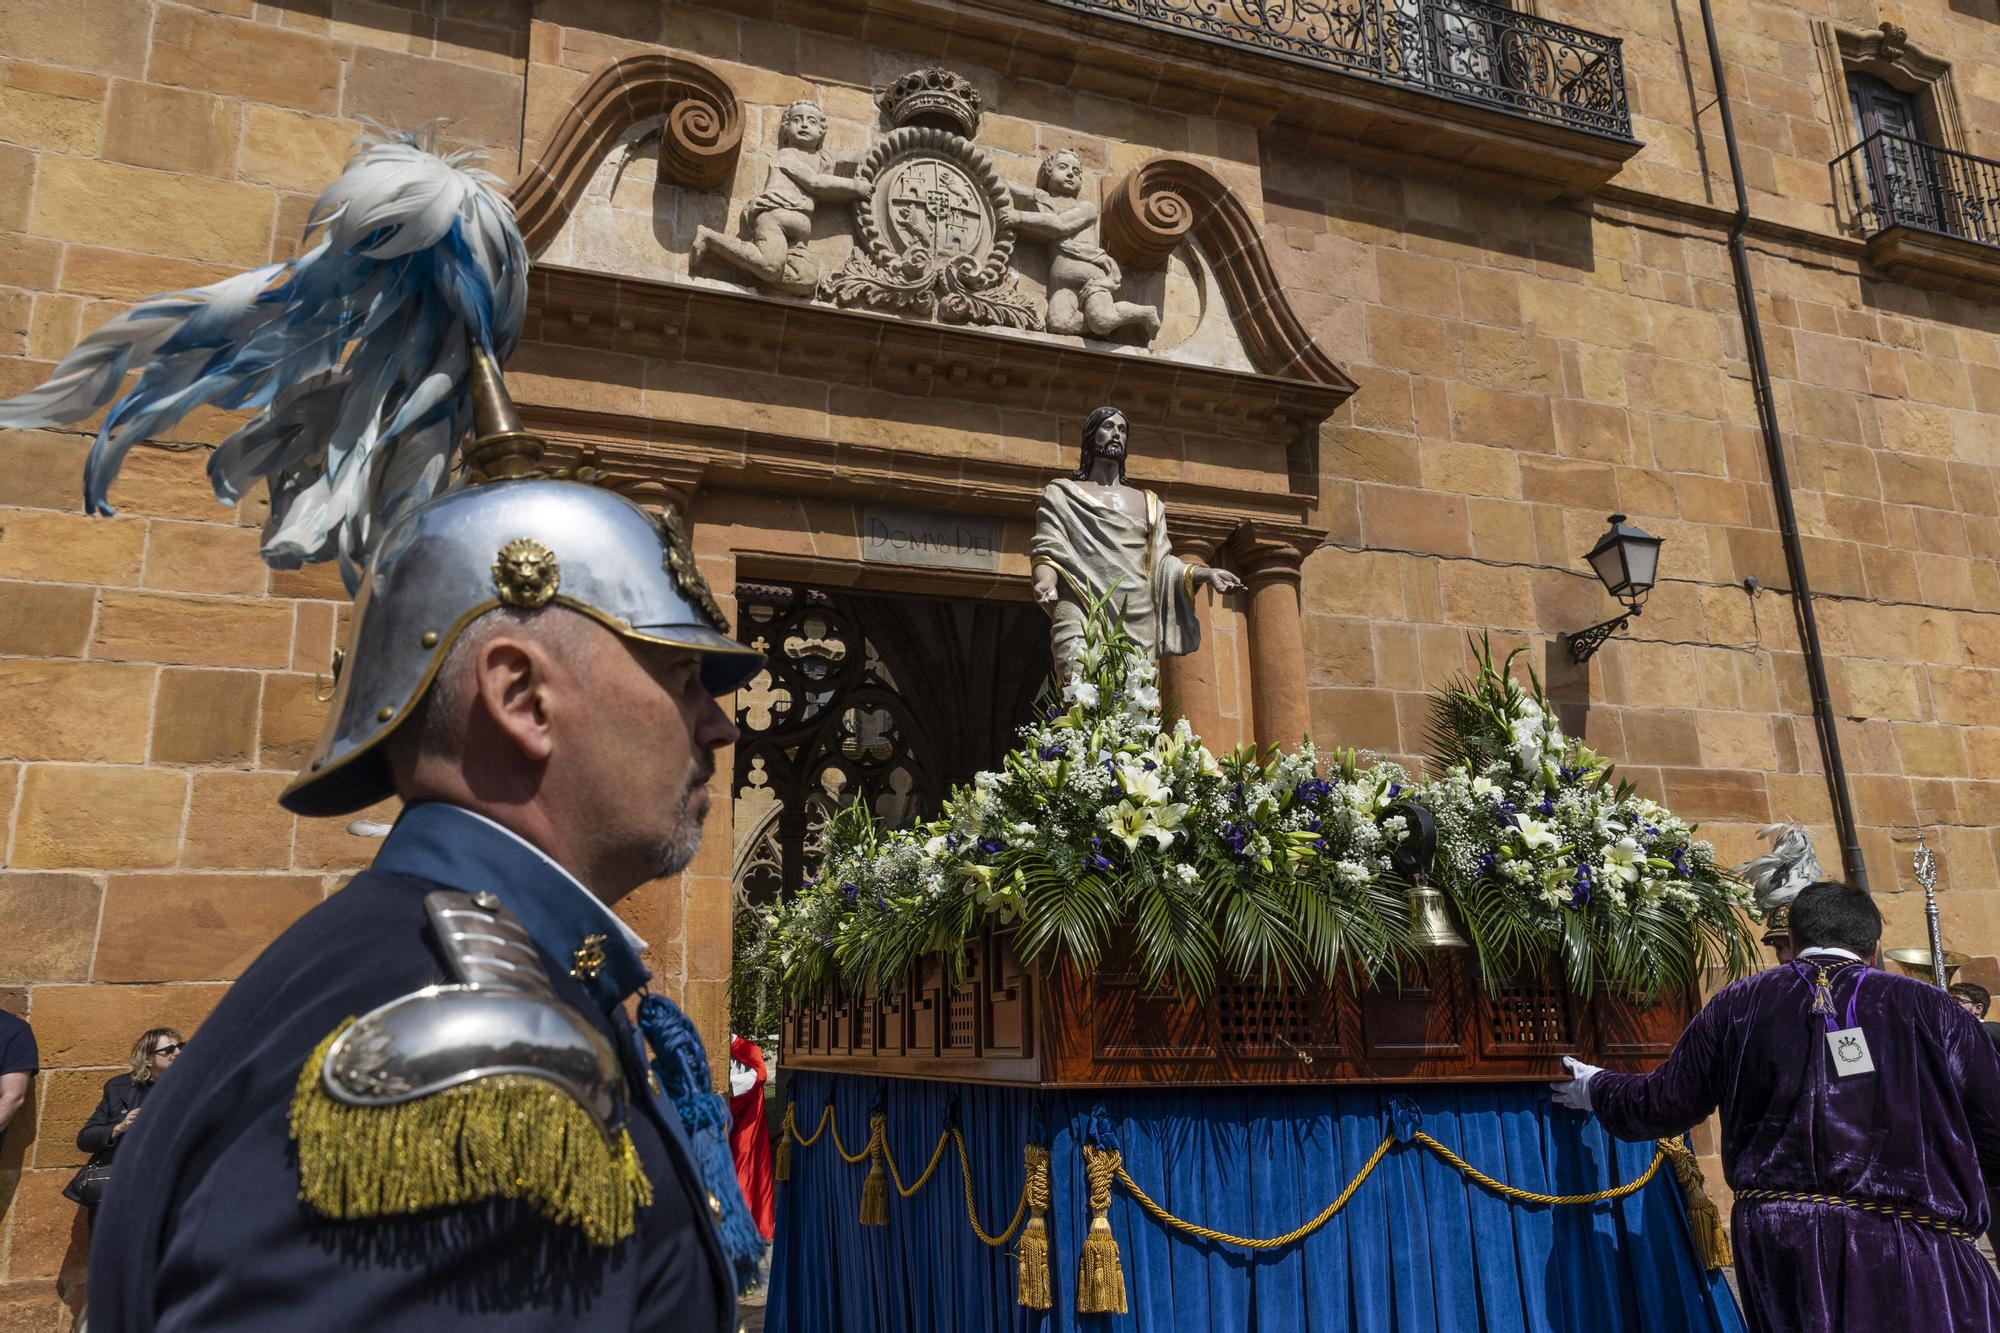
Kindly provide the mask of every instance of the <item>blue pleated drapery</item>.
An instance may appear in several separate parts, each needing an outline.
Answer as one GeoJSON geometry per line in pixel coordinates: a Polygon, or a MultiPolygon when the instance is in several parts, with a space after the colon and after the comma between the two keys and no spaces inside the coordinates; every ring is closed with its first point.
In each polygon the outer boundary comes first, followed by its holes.
{"type": "Polygon", "coordinates": [[[1342,1212],[1299,1244],[1261,1253],[1205,1243],[1156,1223],[1118,1186],[1109,1215],[1123,1259],[1131,1313],[1120,1317],[1075,1314],[1075,1270],[1089,1218],[1080,1146],[1099,1107],[1133,1178],[1170,1212],[1219,1230],[1247,1236],[1281,1235],[1305,1222],[1339,1194],[1391,1128],[1391,1097],[1414,1101],[1424,1130],[1499,1181],[1543,1193],[1591,1192],[1634,1179],[1652,1159],[1653,1145],[1614,1142],[1589,1118],[1551,1107],[1543,1085],[1162,1090],[1077,1093],[800,1073],[789,1084],[800,1131],[809,1135],[830,1097],[846,1149],[860,1151],[878,1106],[905,1185],[920,1173],[950,1116],[965,1132],[980,1223],[992,1235],[1006,1227],[1021,1193],[1023,1143],[1039,1137],[1052,1150],[1051,1267],[1054,1309],[1035,1313],[1015,1304],[1015,1245],[989,1249],[970,1230],[955,1149],[914,1199],[890,1196],[887,1227],[857,1225],[866,1165],[841,1162],[829,1136],[792,1153],[791,1181],[781,1185],[767,1329],[772,1333],[972,1333],[1137,1330],[1146,1333],[1739,1333],[1744,1323],[1720,1275],[1703,1272],[1693,1254],[1677,1190],[1666,1168],[1639,1194],[1613,1203],[1555,1208],[1511,1203],[1477,1186],[1415,1144],[1398,1144],[1342,1212]]]}

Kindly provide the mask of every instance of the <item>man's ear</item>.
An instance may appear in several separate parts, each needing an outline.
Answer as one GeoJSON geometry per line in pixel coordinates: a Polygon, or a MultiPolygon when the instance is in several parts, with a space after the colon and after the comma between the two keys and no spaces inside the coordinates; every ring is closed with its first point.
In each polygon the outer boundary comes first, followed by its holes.
{"type": "Polygon", "coordinates": [[[495,635],[480,646],[474,666],[474,682],[480,709],[494,730],[512,742],[526,759],[538,763],[548,760],[554,745],[550,718],[553,662],[544,644],[526,636],[495,635]]]}

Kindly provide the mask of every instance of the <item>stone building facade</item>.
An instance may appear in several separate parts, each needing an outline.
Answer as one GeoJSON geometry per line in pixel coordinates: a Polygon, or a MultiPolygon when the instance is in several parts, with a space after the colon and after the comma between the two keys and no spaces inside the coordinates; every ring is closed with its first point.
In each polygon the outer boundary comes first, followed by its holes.
{"type": "MultiPolygon", "coordinates": [[[[0,0],[0,394],[19,391],[123,303],[293,253],[308,208],[366,118],[407,127],[438,116],[507,179],[539,262],[527,341],[508,371],[529,423],[639,501],[685,508],[717,591],[741,590],[785,644],[825,638],[784,597],[952,597],[960,608],[1021,606],[1033,493],[1073,457],[1082,416],[1105,400],[1131,413],[1136,479],[1164,494],[1182,550],[1235,567],[1250,589],[1206,605],[1204,650],[1173,665],[1168,688],[1214,745],[1298,736],[1420,756],[1426,693],[1466,665],[1470,634],[1525,649],[1576,726],[1638,784],[1705,826],[1726,862],[1753,855],[1757,825],[1786,815],[1812,826],[1830,870],[1842,848],[1728,248],[1734,188],[1695,0],[1345,0],[1225,32],[1114,17],[1092,0],[741,0],[728,6],[636,0],[0,0]],[[873,181],[879,251],[836,184],[764,275],[695,248],[702,231],[754,237],[791,103],[820,108],[826,176],[873,181]],[[1558,640],[1614,611],[1581,559],[1614,510],[1665,539],[1661,582],[1631,629],[1578,668],[1558,640]],[[1097,260],[1047,237],[1075,202],[1095,204],[1097,249],[1120,266],[1113,297],[1160,319],[1065,333],[1059,293],[1097,260]],[[906,121],[976,148],[885,150],[899,122],[878,91],[940,66],[978,95],[973,132],[917,105],[906,121]],[[1006,254],[953,316],[947,275],[909,259],[912,224],[938,253],[1006,254]],[[958,533],[946,557],[889,537],[931,525],[958,533]],[[1067,149],[1080,183],[1035,191],[1045,159],[1067,149]],[[897,214],[896,181],[930,211],[897,214]]],[[[1945,938],[1996,980],[2000,670],[2000,318],[1991,302],[2000,254],[2000,21],[1989,0],[1714,0],[1750,209],[1746,246],[1860,850],[1896,945],[1924,942],[1908,857],[1919,827],[1939,851],[1945,938]]],[[[18,432],[0,445],[0,1003],[32,1020],[46,1069],[0,1154],[0,1330],[65,1328],[81,1296],[84,1225],[58,1192],[79,1159],[71,1138],[141,1029],[193,1027],[257,950],[370,856],[367,829],[289,817],[273,801],[317,733],[345,602],[331,572],[269,573],[255,557],[260,513],[216,506],[202,464],[230,422],[210,414],[128,462],[110,520],[77,511],[83,436],[18,432]]],[[[768,774],[758,768],[717,810],[702,860],[629,905],[659,973],[713,1035],[724,1029],[731,878],[756,858],[768,774]]],[[[917,708],[1009,672],[945,682],[905,668],[896,685],[917,708]]],[[[761,726],[819,681],[807,652],[791,687],[744,701],[761,726]]],[[[968,611],[952,622],[1001,662],[1013,641],[968,611]]]]}

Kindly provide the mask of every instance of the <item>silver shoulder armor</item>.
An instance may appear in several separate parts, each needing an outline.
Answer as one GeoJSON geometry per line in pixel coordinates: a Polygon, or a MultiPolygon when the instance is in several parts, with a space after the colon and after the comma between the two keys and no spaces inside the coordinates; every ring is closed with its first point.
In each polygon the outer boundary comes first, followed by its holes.
{"type": "Polygon", "coordinates": [[[519,919],[491,896],[439,890],[426,895],[426,907],[459,984],[430,986],[376,1008],[349,1026],[329,1047],[321,1072],[324,1089],[336,1101],[356,1107],[387,1107],[409,1102],[474,1081],[505,1074],[545,1080],[574,1098],[609,1136],[622,1120],[623,1078],[617,1055],[604,1036],[554,995],[535,945],[519,919]]]}

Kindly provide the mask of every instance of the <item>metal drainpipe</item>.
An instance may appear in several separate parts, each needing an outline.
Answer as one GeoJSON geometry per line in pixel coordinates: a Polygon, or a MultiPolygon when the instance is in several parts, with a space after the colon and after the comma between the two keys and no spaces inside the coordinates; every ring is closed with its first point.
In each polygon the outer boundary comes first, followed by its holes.
{"type": "Polygon", "coordinates": [[[1798,617],[1815,718],[1833,799],[1845,877],[1849,883],[1867,889],[1867,877],[1840,747],[1808,577],[1797,524],[1782,436],[1776,413],[1761,326],[1744,240],[1750,213],[1723,65],[1710,0],[1699,0],[1736,201],[1728,245],[1745,336],[1753,389],[1767,454],[1779,529],[1798,617]]]}

